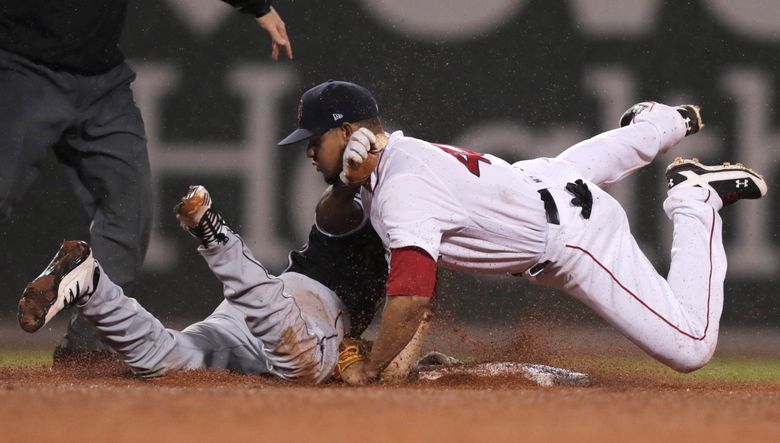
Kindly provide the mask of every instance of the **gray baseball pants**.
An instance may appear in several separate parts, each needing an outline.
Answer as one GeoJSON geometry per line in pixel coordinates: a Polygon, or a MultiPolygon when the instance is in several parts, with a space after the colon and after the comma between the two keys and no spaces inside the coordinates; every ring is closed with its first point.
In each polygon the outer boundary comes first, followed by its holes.
{"type": "Polygon", "coordinates": [[[306,382],[320,382],[332,374],[338,359],[338,347],[349,327],[349,320],[343,305],[334,292],[314,280],[297,273],[285,273],[278,277],[271,277],[237,235],[226,229],[228,241],[225,245],[216,244],[199,250],[213,272],[223,284],[225,299],[209,317],[180,331],[166,328],[134,299],[125,296],[120,287],[102,274],[96,292],[87,300],[76,306],[82,315],[96,327],[103,340],[119,353],[125,362],[140,376],[155,376],[173,369],[197,369],[206,368],[227,369],[246,374],[271,374],[284,379],[306,382]]]}

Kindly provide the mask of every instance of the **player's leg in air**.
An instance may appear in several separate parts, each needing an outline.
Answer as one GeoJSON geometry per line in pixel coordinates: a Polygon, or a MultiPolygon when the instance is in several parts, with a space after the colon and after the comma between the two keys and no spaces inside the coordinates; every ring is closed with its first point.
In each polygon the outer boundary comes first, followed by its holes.
{"type": "Polygon", "coordinates": [[[570,163],[582,174],[582,178],[600,186],[617,182],[650,163],[656,156],[667,152],[686,136],[697,133],[703,125],[698,106],[682,105],[675,107],[653,102],[643,102],[633,106],[623,114],[619,122],[619,128],[603,133],[570,147],[556,158],[570,163]]]}
{"type": "Polygon", "coordinates": [[[196,186],[177,208],[177,219],[202,241],[200,251],[224,285],[225,300],[210,317],[181,331],[169,329],[131,298],[125,296],[121,288],[111,281],[94,258],[88,243],[78,241],[66,241],[44,272],[27,286],[19,303],[19,323],[24,330],[34,333],[65,307],[73,305],[96,327],[104,341],[117,351],[137,375],[154,377],[172,369],[222,368],[244,373],[267,373],[291,380],[310,382],[322,380],[332,373],[338,357],[338,345],[343,337],[344,325],[340,315],[342,307],[335,294],[311,280],[302,283],[296,274],[291,274],[289,281],[271,277],[252,256],[239,237],[227,228],[218,214],[210,208],[210,198],[204,188],[196,186]]]}
{"type": "MultiPolygon", "coordinates": [[[[715,350],[723,301],[723,286],[726,270],[726,257],[721,238],[722,223],[718,210],[739,200],[761,198],[768,189],[761,176],[742,165],[705,166],[694,160],[678,159],[667,168],[668,197],[664,203],[664,209],[674,225],[671,264],[667,278],[662,277],[642,252],[631,234],[625,212],[618,202],[597,186],[590,186],[592,206],[587,218],[576,206],[559,204],[562,229],[548,251],[552,264],[536,279],[539,283],[564,290],[588,305],[647,353],[676,370],[687,372],[700,368],[708,362],[715,350]]],[[[562,155],[571,166],[568,179],[581,175],[599,183],[615,182],[632,171],[631,164],[639,166],[658,152],[665,152],[685,135],[695,133],[702,125],[696,111],[697,128],[688,128],[679,108],[660,107],[656,104],[643,110],[650,111],[647,118],[639,118],[643,112],[626,119],[629,127],[609,132],[570,149],[562,155]],[[624,146],[627,160],[601,158],[606,166],[593,162],[585,168],[571,160],[585,161],[584,146],[593,151],[600,149],[596,140],[603,140],[606,146],[624,146]],[[641,139],[633,143],[623,137],[633,125],[641,128],[632,134],[641,139]],[[652,113],[669,117],[654,117],[652,124],[647,124],[652,113]]]]}
{"type": "Polygon", "coordinates": [[[181,226],[202,242],[199,251],[224,287],[224,295],[228,305],[240,313],[246,329],[262,344],[262,353],[273,373],[285,379],[308,381],[321,381],[332,373],[338,359],[338,347],[344,337],[346,308],[334,292],[311,278],[295,273],[285,273],[277,277],[270,276],[240,237],[227,227],[219,214],[211,208],[211,197],[203,186],[193,186],[175,210],[181,226]]]}

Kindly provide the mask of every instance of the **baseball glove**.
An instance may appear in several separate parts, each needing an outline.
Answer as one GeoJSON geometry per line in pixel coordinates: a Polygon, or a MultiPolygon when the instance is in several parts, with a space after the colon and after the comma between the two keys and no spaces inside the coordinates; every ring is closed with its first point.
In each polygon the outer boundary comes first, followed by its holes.
{"type": "Polygon", "coordinates": [[[371,342],[357,338],[345,338],[339,346],[339,354],[335,377],[351,384],[350,379],[350,367],[358,367],[357,363],[366,361],[371,349],[371,342]]]}

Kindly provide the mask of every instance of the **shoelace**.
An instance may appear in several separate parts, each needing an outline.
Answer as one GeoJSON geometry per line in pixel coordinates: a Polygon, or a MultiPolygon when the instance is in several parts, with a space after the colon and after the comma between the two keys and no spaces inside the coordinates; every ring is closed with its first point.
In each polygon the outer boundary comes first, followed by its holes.
{"type": "Polygon", "coordinates": [[[221,216],[210,207],[204,214],[196,227],[190,229],[191,233],[201,240],[203,246],[207,247],[213,243],[226,244],[228,240],[225,234],[221,232],[224,222],[221,216]]]}

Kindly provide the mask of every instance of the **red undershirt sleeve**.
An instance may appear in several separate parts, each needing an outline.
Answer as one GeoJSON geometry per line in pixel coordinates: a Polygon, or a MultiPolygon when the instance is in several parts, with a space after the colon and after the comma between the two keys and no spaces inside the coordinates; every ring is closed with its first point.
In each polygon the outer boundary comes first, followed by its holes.
{"type": "Polygon", "coordinates": [[[391,249],[390,269],[386,289],[387,296],[410,296],[433,297],[436,288],[437,266],[436,261],[426,252],[422,249],[417,247],[403,247],[401,248],[391,249]]]}

